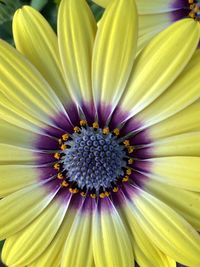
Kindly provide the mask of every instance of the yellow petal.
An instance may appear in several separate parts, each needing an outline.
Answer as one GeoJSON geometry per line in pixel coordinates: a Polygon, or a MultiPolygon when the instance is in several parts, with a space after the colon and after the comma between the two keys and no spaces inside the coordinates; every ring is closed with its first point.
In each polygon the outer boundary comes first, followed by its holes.
{"type": "Polygon", "coordinates": [[[0,68],[1,76],[0,85],[2,93],[8,98],[15,102],[16,107],[20,106],[21,110],[23,110],[30,115],[38,118],[42,121],[47,122],[51,125],[52,123],[49,117],[54,115],[61,111],[65,112],[63,106],[53,91],[42,77],[40,73],[35,69],[33,65],[28,62],[24,57],[13,48],[5,42],[1,40],[0,43],[0,59],[1,63],[0,68]]]}
{"type": "Polygon", "coordinates": [[[140,225],[137,221],[135,217],[134,210],[131,205],[127,203],[127,205],[125,204],[122,209],[126,218],[132,234],[133,236],[133,243],[134,251],[137,263],[141,266],[146,267],[176,267],[176,262],[168,257],[157,248],[150,240],[140,225]]]}
{"type": "Polygon", "coordinates": [[[171,156],[200,156],[200,132],[191,132],[193,133],[188,133],[180,135],[173,136],[168,138],[162,139],[159,141],[154,143],[152,149],[153,155],[154,157],[171,156]]]}
{"type": "MultiPolygon", "coordinates": [[[[61,267],[84,267],[86,266],[91,267],[93,263],[92,245],[91,241],[92,223],[92,217],[90,211],[88,212],[83,213],[80,210],[75,218],[67,238],[63,252],[62,260],[61,263],[61,267]]],[[[87,208],[90,210],[90,207],[87,208]]]]}
{"type": "Polygon", "coordinates": [[[22,111],[20,106],[17,107],[14,100],[12,103],[11,99],[6,98],[5,95],[2,94],[2,92],[0,92],[0,100],[1,98],[0,107],[0,115],[4,120],[21,128],[34,132],[39,133],[41,132],[40,128],[43,128],[48,125],[46,125],[39,120],[39,118],[34,117],[29,114],[24,110],[25,111],[22,111]]]}
{"type": "MultiPolygon", "coordinates": [[[[1,172],[0,179],[0,185],[1,183],[0,192],[0,197],[4,197],[24,187],[32,184],[37,182],[38,181],[38,177],[37,168],[35,167],[30,166],[26,165],[6,165],[2,164],[4,165],[0,165],[0,174],[1,172]]],[[[15,149],[13,155],[15,154],[15,149]]]]}
{"type": "Polygon", "coordinates": [[[149,176],[153,179],[163,182],[170,185],[174,185],[174,186],[189,190],[200,192],[200,157],[186,157],[182,156],[184,157],[165,157],[150,159],[149,162],[151,162],[152,166],[151,167],[151,173],[149,176]]]}
{"type": "Polygon", "coordinates": [[[36,67],[54,90],[61,100],[65,105],[70,102],[70,97],[65,84],[63,77],[59,55],[58,45],[58,41],[56,35],[48,23],[40,13],[34,9],[28,6],[24,6],[22,9],[18,9],[15,14],[13,20],[13,32],[15,44],[17,49],[29,59],[36,67]]]}
{"type": "Polygon", "coordinates": [[[191,105],[167,119],[163,121],[148,128],[148,133],[150,137],[154,140],[158,140],[158,139],[171,136],[185,133],[195,131],[200,131],[200,102],[198,101],[191,105]]]}
{"type": "Polygon", "coordinates": [[[59,46],[63,68],[67,85],[70,92],[76,100],[80,102],[83,100],[87,101],[91,101],[92,97],[91,76],[91,63],[93,44],[96,31],[96,23],[94,18],[85,0],[63,0],[60,6],[58,16],[58,36],[59,46]]]}
{"type": "Polygon", "coordinates": [[[141,121],[148,126],[159,122],[164,119],[165,119],[183,109],[200,98],[200,86],[199,88],[200,80],[200,50],[197,50],[194,54],[192,58],[185,69],[171,86],[158,98],[150,105],[139,114],[138,114],[137,118],[141,121]]]}
{"type": "Polygon", "coordinates": [[[157,198],[164,202],[175,210],[183,216],[195,229],[200,230],[200,194],[193,192],[173,187],[174,186],[167,185],[154,180],[150,180],[146,182],[145,181],[144,187],[145,191],[147,191],[152,194],[157,198]]]}
{"type": "Polygon", "coordinates": [[[92,237],[93,239],[93,250],[95,265],[97,267],[107,266],[112,267],[132,267],[134,263],[133,253],[128,233],[124,226],[122,221],[118,213],[109,199],[101,200],[100,206],[95,212],[94,216],[92,237]]]}
{"type": "Polygon", "coordinates": [[[175,10],[179,7],[183,7],[183,5],[180,0],[180,4],[178,3],[175,5],[171,5],[176,1],[170,0],[156,0],[152,1],[144,0],[136,0],[136,2],[138,9],[139,14],[153,14],[158,15],[154,13],[162,13],[170,11],[175,10]]]}
{"type": "Polygon", "coordinates": [[[139,34],[137,47],[139,52],[156,34],[163,30],[171,24],[171,19],[170,17],[171,13],[163,13],[154,15],[156,14],[141,15],[141,14],[138,16],[139,20],[139,34]]]}
{"type": "Polygon", "coordinates": [[[138,222],[153,243],[165,253],[175,260],[187,266],[199,266],[200,262],[200,237],[197,232],[193,229],[191,225],[187,223],[184,219],[169,207],[159,200],[141,190],[138,196],[134,196],[133,202],[135,207],[134,209],[137,217],[138,222]]]}
{"type": "Polygon", "coordinates": [[[62,222],[68,205],[59,201],[54,200],[34,221],[21,231],[12,236],[7,238],[3,248],[2,255],[2,259],[8,266],[12,266],[19,265],[24,266],[30,263],[40,255],[46,249],[53,239],[59,228],[62,222]]]}
{"type": "Polygon", "coordinates": [[[178,21],[156,36],[139,55],[134,66],[126,89],[126,93],[121,101],[122,109],[129,112],[132,117],[150,104],[165,91],[172,82],[176,79],[188,62],[196,49],[200,35],[200,31],[197,22],[189,19],[178,21]]]}
{"type": "Polygon", "coordinates": [[[48,247],[32,264],[28,265],[30,267],[44,267],[48,266],[59,267],[61,263],[61,258],[62,256],[65,243],[70,230],[73,223],[76,212],[75,210],[69,208],[66,213],[65,217],[55,237],[51,243],[48,247]]]}
{"type": "Polygon", "coordinates": [[[94,97],[96,103],[102,102],[111,105],[116,105],[125,88],[133,63],[135,55],[137,40],[137,21],[136,8],[133,0],[120,0],[118,1],[112,1],[112,4],[107,7],[99,25],[94,47],[93,61],[92,66],[92,74],[94,97]]]}
{"type": "Polygon", "coordinates": [[[1,130],[0,138],[0,142],[6,144],[14,145],[26,148],[33,148],[33,144],[34,144],[38,137],[35,133],[29,131],[14,125],[13,125],[6,121],[0,118],[0,132],[1,130]]]}
{"type": "Polygon", "coordinates": [[[40,184],[38,185],[34,185],[27,187],[8,196],[4,198],[0,201],[0,239],[4,239],[10,236],[24,228],[27,225],[42,212],[43,209],[48,205],[55,195],[57,191],[57,189],[51,192],[52,193],[47,192],[47,188],[46,188],[40,184]]]}

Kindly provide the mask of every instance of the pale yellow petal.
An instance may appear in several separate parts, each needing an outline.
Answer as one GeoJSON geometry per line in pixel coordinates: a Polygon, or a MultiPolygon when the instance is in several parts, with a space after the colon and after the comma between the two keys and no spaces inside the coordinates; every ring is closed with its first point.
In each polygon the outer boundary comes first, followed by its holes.
{"type": "Polygon", "coordinates": [[[110,200],[108,199],[106,200],[101,200],[100,207],[95,211],[93,223],[93,230],[92,234],[93,242],[93,250],[95,265],[97,267],[107,266],[112,267],[132,267],[134,263],[133,255],[133,251],[131,245],[130,239],[121,219],[117,211],[110,200]]]}
{"type": "Polygon", "coordinates": [[[123,92],[131,71],[136,51],[137,39],[137,17],[135,4],[133,0],[120,0],[118,1],[113,1],[105,11],[99,25],[94,47],[92,67],[92,75],[94,95],[95,102],[98,104],[100,101],[107,104],[115,106],[119,100],[123,92]]]}
{"type": "Polygon", "coordinates": [[[137,221],[135,217],[134,209],[129,205],[125,204],[122,209],[123,213],[126,218],[132,234],[133,238],[133,246],[136,260],[139,265],[143,267],[176,267],[176,262],[168,257],[157,248],[151,241],[143,230],[139,223],[137,221]]]}
{"type": "Polygon", "coordinates": [[[164,202],[175,210],[183,216],[195,229],[200,230],[200,194],[193,192],[184,190],[179,188],[175,188],[174,186],[170,186],[164,183],[159,182],[154,180],[150,180],[146,182],[145,181],[144,187],[145,191],[147,191],[152,194],[156,197],[164,202]]]}
{"type": "Polygon", "coordinates": [[[71,99],[67,90],[66,85],[64,81],[59,54],[58,45],[58,41],[56,35],[48,23],[40,13],[34,9],[29,6],[25,6],[21,9],[18,9],[14,16],[13,21],[13,32],[15,44],[17,49],[29,59],[37,68],[59,97],[60,101],[65,105],[71,102],[71,99]]]}
{"type": "Polygon", "coordinates": [[[148,133],[150,137],[154,140],[158,140],[158,139],[175,135],[196,131],[200,131],[200,102],[198,101],[193,104],[165,120],[148,128],[148,133]]]}
{"type": "Polygon", "coordinates": [[[151,166],[151,170],[149,174],[151,178],[161,182],[181,188],[198,192],[200,192],[200,157],[179,157],[173,156],[175,157],[167,157],[155,158],[148,160],[152,165],[151,166]]]}
{"type": "Polygon", "coordinates": [[[57,233],[55,237],[51,243],[48,247],[32,264],[28,265],[30,267],[44,267],[48,266],[59,267],[60,265],[65,243],[70,230],[72,225],[77,211],[69,208],[66,213],[65,217],[63,220],[62,224],[57,233]]]}
{"type": "Polygon", "coordinates": [[[170,136],[172,137],[162,139],[152,144],[152,153],[154,157],[171,156],[200,156],[200,132],[191,132],[193,133],[188,133],[180,135],[170,136]]]}
{"type": "Polygon", "coordinates": [[[134,211],[137,217],[138,222],[142,228],[148,236],[151,241],[167,255],[168,255],[175,260],[187,266],[192,266],[197,267],[200,263],[200,237],[190,224],[168,206],[162,202],[144,191],[140,190],[140,193],[136,196],[133,197],[134,211]]]}
{"type": "Polygon", "coordinates": [[[141,15],[141,14],[138,16],[139,20],[139,34],[137,47],[139,52],[145,45],[147,45],[150,40],[157,34],[161,31],[163,30],[171,24],[170,15],[172,14],[168,13],[162,13],[154,15],[156,14],[141,15]]]}
{"type": "Polygon", "coordinates": [[[104,7],[108,7],[106,6],[113,0],[93,0],[93,2],[94,2],[100,6],[106,8],[104,7]]]}
{"type": "MultiPolygon", "coordinates": [[[[4,165],[0,165],[0,197],[4,197],[22,188],[37,182],[38,180],[39,172],[38,172],[36,167],[32,166],[24,165],[8,165],[2,164],[4,165]]],[[[14,155],[16,155],[15,150],[13,154],[14,155]]]]}
{"type": "Polygon", "coordinates": [[[33,65],[24,58],[20,53],[5,42],[1,40],[0,43],[0,59],[1,63],[0,68],[1,76],[0,85],[2,93],[15,102],[16,107],[20,106],[21,110],[35,117],[39,117],[41,121],[49,122],[49,124],[53,124],[48,116],[53,116],[59,112],[64,112],[63,106],[54,92],[50,87],[47,82],[43,79],[40,73],[35,69],[33,65]]]}
{"type": "Polygon", "coordinates": [[[68,205],[65,205],[66,203],[59,200],[54,200],[34,221],[21,231],[12,236],[7,238],[3,248],[2,255],[2,259],[4,263],[9,266],[21,265],[24,266],[30,263],[38,257],[46,249],[53,239],[57,232],[63,220],[68,205]]]}
{"type": "Polygon", "coordinates": [[[38,184],[39,185],[34,185],[27,187],[8,196],[4,198],[0,201],[0,239],[2,240],[10,236],[24,228],[28,224],[41,213],[54,197],[58,189],[53,190],[50,192],[48,192],[44,185],[38,184]]]}
{"type": "Polygon", "coordinates": [[[75,99],[80,103],[82,100],[87,101],[91,101],[92,97],[91,74],[91,62],[93,45],[96,31],[96,23],[91,11],[85,0],[63,0],[60,6],[58,16],[58,38],[59,46],[63,68],[65,76],[66,83],[70,92],[75,99]]]}
{"type": "Polygon", "coordinates": [[[22,110],[20,106],[21,105],[16,105],[15,101],[11,101],[11,99],[8,99],[1,91],[0,93],[0,100],[1,98],[0,105],[0,117],[2,118],[9,123],[10,123],[19,127],[36,133],[40,133],[41,131],[40,127],[41,128],[47,127],[44,122],[40,121],[40,119],[38,116],[37,118],[32,116],[25,111],[27,110],[22,110]]]}
{"type": "MultiPolygon", "coordinates": [[[[87,211],[83,212],[79,211],[76,216],[73,223],[67,238],[63,252],[61,264],[61,267],[84,267],[86,266],[91,267],[93,263],[92,242],[91,243],[92,237],[92,213],[87,211]]],[[[92,209],[92,206],[91,209],[88,205],[88,210],[92,209]]]]}
{"type": "Polygon", "coordinates": [[[186,107],[200,98],[200,50],[197,50],[194,54],[192,58],[185,69],[171,86],[158,98],[150,105],[140,113],[136,117],[141,121],[147,126],[157,123],[173,115],[186,107]]]}
{"type": "Polygon", "coordinates": [[[181,7],[182,9],[183,4],[178,2],[178,0],[176,5],[173,3],[176,1],[172,0],[155,0],[151,1],[145,0],[136,0],[136,2],[138,9],[139,14],[154,14],[156,17],[157,13],[160,13],[168,12],[174,10],[175,10],[179,7],[181,7]]]}
{"type": "Polygon", "coordinates": [[[160,96],[174,81],[183,70],[195,51],[200,37],[200,30],[196,21],[188,19],[178,21],[156,36],[139,55],[134,66],[123,98],[121,101],[122,108],[132,116],[136,114],[145,108],[160,96]]]}
{"type": "Polygon", "coordinates": [[[8,122],[0,118],[0,143],[19,146],[23,148],[32,148],[34,144],[38,137],[35,133],[32,132],[19,127],[11,124],[8,122]]]}

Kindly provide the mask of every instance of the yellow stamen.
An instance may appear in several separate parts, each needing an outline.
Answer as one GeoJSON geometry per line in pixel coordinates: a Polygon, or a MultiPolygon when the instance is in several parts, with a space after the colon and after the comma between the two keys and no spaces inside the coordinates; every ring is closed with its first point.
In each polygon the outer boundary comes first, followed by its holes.
{"type": "Polygon", "coordinates": [[[92,193],[90,195],[91,198],[95,199],[96,198],[96,194],[92,193]]]}
{"type": "Polygon", "coordinates": [[[195,18],[195,14],[192,12],[190,12],[189,15],[191,18],[195,18]]]}
{"type": "Polygon", "coordinates": [[[116,127],[113,131],[113,132],[117,137],[120,133],[120,130],[117,128],[116,127]]]}
{"type": "Polygon", "coordinates": [[[64,179],[64,177],[62,173],[60,171],[57,175],[57,178],[60,179],[64,179]]]}
{"type": "Polygon", "coordinates": [[[92,126],[95,130],[96,129],[100,127],[99,126],[98,122],[94,122],[92,126]]]}
{"type": "Polygon", "coordinates": [[[129,178],[127,175],[123,177],[122,182],[126,182],[130,179],[129,178]]]}
{"type": "Polygon", "coordinates": [[[100,193],[99,197],[101,198],[105,198],[105,196],[106,196],[104,192],[100,193]]]}
{"type": "Polygon", "coordinates": [[[130,146],[130,141],[129,140],[125,140],[123,143],[125,146],[126,147],[130,146]]]}
{"type": "Polygon", "coordinates": [[[85,120],[81,120],[80,122],[80,126],[86,126],[87,125],[87,121],[85,120]]]}
{"type": "Polygon", "coordinates": [[[128,161],[128,164],[133,164],[134,161],[131,157],[128,161]]]}
{"type": "Polygon", "coordinates": [[[64,187],[68,187],[69,183],[67,181],[63,181],[61,185],[64,187]]]}
{"type": "Polygon", "coordinates": [[[62,144],[61,146],[61,150],[63,150],[67,149],[67,145],[66,144],[62,144]]]}
{"type": "Polygon", "coordinates": [[[118,187],[114,187],[112,191],[114,192],[118,192],[119,188],[118,187]]]}
{"type": "Polygon", "coordinates": [[[55,168],[53,169],[59,170],[60,168],[60,164],[59,163],[55,163],[53,167],[55,168]]]}
{"type": "Polygon", "coordinates": [[[79,133],[80,132],[80,128],[77,126],[74,127],[74,132],[79,133]]]}
{"type": "Polygon", "coordinates": [[[74,194],[78,193],[79,192],[78,188],[69,188],[69,191],[74,194]]]}
{"type": "Polygon", "coordinates": [[[107,197],[110,195],[110,192],[106,191],[105,194],[107,197]]]}
{"type": "Polygon", "coordinates": [[[195,3],[194,2],[194,0],[188,0],[189,4],[195,3]]]}
{"type": "Polygon", "coordinates": [[[133,152],[134,151],[134,147],[132,146],[128,146],[127,149],[129,154],[133,152]]]}
{"type": "Polygon", "coordinates": [[[60,153],[55,153],[54,155],[54,159],[55,158],[59,160],[61,156],[60,153]]]}
{"type": "Polygon", "coordinates": [[[86,195],[86,192],[82,192],[80,193],[82,197],[86,197],[87,193],[86,195]]]}
{"type": "Polygon", "coordinates": [[[62,139],[58,139],[59,146],[60,145],[62,144],[62,139]]]}
{"type": "Polygon", "coordinates": [[[132,171],[129,167],[126,171],[126,174],[129,175],[133,172],[132,171]]]}
{"type": "Polygon", "coordinates": [[[104,132],[102,133],[106,135],[109,134],[109,128],[107,126],[106,128],[103,128],[102,132],[104,132]]]}
{"type": "Polygon", "coordinates": [[[63,140],[66,141],[69,139],[69,135],[66,133],[67,134],[63,134],[62,137],[63,140]]]}

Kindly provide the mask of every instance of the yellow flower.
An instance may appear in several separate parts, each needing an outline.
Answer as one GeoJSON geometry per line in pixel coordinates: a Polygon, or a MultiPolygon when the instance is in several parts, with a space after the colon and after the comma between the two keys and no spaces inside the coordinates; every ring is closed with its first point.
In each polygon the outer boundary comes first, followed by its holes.
{"type": "MultiPolygon", "coordinates": [[[[156,0],[150,1],[152,0],[135,0],[137,5],[139,16],[139,28],[138,49],[139,51],[157,34],[163,30],[176,21],[187,17],[192,19],[196,21],[200,29],[200,0],[156,0]]],[[[107,7],[113,0],[94,0],[94,2],[103,7],[107,7]]]]}
{"type": "Polygon", "coordinates": [[[0,198],[0,239],[6,239],[2,253],[2,260],[7,266],[49,267],[134,267],[134,259],[140,266],[175,267],[176,261],[192,267],[200,266],[200,238],[197,232],[200,228],[200,134],[200,74],[200,51],[196,51],[200,33],[199,28],[195,21],[188,19],[179,21],[160,34],[136,57],[137,49],[137,18],[134,0],[125,0],[114,1],[106,10],[97,30],[96,22],[85,0],[62,0],[58,16],[58,38],[43,17],[35,10],[26,6],[16,12],[13,23],[13,30],[16,50],[1,39],[0,47],[0,198]]]}

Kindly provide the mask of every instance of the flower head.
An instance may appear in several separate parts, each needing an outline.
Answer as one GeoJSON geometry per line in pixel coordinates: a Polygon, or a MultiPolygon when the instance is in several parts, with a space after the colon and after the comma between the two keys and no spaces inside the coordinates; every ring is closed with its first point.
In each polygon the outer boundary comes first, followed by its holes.
{"type": "Polygon", "coordinates": [[[200,89],[199,85],[200,53],[196,48],[200,34],[198,25],[191,19],[182,20],[161,33],[136,57],[137,49],[137,18],[135,5],[133,0],[114,1],[106,10],[98,28],[89,8],[84,0],[62,0],[58,16],[58,38],[43,17],[35,10],[26,6],[16,12],[13,24],[13,30],[16,49],[0,40],[1,78],[1,92],[0,111],[1,115],[0,136],[1,157],[0,194],[3,198],[0,202],[0,239],[6,239],[2,254],[3,262],[9,266],[26,266],[99,267],[103,266],[116,267],[132,267],[135,261],[142,266],[175,266],[177,261],[190,266],[199,266],[200,238],[197,232],[200,228],[199,196],[200,186],[199,168],[200,164],[199,151],[200,89]]]}
{"type": "MultiPolygon", "coordinates": [[[[139,30],[138,49],[139,51],[157,34],[163,30],[176,21],[186,18],[193,19],[198,24],[200,29],[200,0],[159,0],[155,1],[143,0],[136,0],[138,10],[139,18],[139,30]]],[[[108,6],[113,0],[93,0],[98,4],[104,7],[108,6]]]]}

